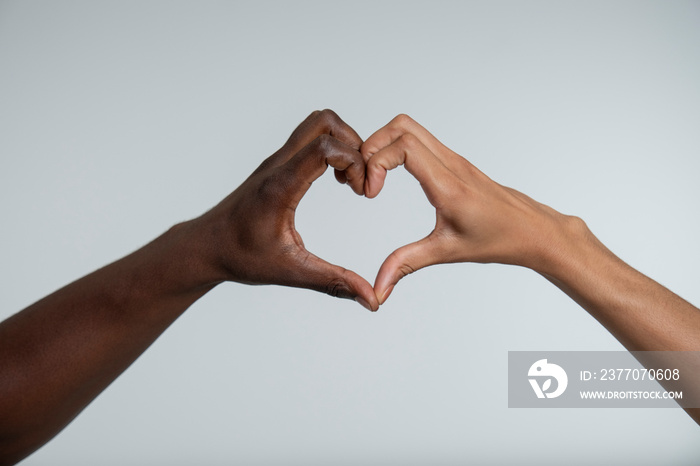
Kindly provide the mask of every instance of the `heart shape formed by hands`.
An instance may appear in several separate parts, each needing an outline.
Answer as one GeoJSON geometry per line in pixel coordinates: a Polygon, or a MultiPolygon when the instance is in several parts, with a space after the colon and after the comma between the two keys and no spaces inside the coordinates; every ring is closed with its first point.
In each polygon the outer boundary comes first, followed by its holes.
{"type": "Polygon", "coordinates": [[[553,210],[516,191],[495,183],[465,159],[445,146],[427,130],[406,115],[399,115],[363,142],[355,131],[330,110],[314,112],[298,126],[284,145],[257,168],[243,184],[218,205],[197,220],[210,232],[207,253],[213,260],[212,281],[234,281],[250,284],[274,284],[314,289],[334,296],[353,299],[374,312],[384,303],[398,281],[406,275],[426,266],[448,262],[498,262],[532,267],[538,251],[543,247],[542,230],[532,219],[555,214],[553,210]],[[295,210],[311,184],[331,165],[338,181],[349,185],[356,194],[374,198],[381,192],[388,171],[402,164],[420,183],[429,201],[436,209],[435,229],[423,239],[399,248],[389,255],[379,269],[374,287],[354,272],[329,263],[308,251],[295,227],[295,210]]]}

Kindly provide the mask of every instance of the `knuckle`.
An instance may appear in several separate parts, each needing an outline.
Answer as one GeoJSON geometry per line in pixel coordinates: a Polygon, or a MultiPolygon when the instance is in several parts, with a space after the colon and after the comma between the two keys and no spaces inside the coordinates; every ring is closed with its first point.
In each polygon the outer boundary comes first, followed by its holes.
{"type": "Polygon", "coordinates": [[[392,121],[392,122],[395,126],[402,127],[406,127],[414,122],[414,120],[408,115],[404,113],[401,113],[396,116],[392,121]]]}
{"type": "Polygon", "coordinates": [[[273,202],[277,200],[281,197],[283,190],[278,175],[271,175],[263,178],[258,186],[257,192],[258,198],[264,202],[273,202]]]}
{"type": "Polygon", "coordinates": [[[366,164],[365,168],[367,176],[371,176],[382,171],[382,167],[381,166],[378,159],[376,157],[372,157],[366,164]]]}
{"type": "Polygon", "coordinates": [[[474,165],[464,159],[461,159],[465,161],[464,162],[460,164],[465,168],[465,170],[470,176],[475,177],[482,175],[482,172],[474,165]]]}
{"type": "Polygon", "coordinates": [[[391,254],[395,268],[398,280],[415,272],[417,269],[410,264],[410,259],[408,256],[406,250],[400,249],[391,254]]]}
{"type": "Polygon", "coordinates": [[[255,170],[252,174],[257,174],[262,172],[266,170],[274,165],[275,159],[274,155],[270,157],[269,157],[262,162],[255,170]]]}
{"type": "Polygon", "coordinates": [[[420,144],[419,138],[410,133],[406,133],[401,135],[399,139],[401,146],[409,150],[417,148],[420,144]]]}
{"type": "Polygon", "coordinates": [[[377,145],[370,143],[369,145],[366,141],[361,145],[360,149],[360,153],[365,156],[367,156],[371,161],[371,156],[372,156],[378,152],[380,150],[375,146],[377,145]]]}
{"type": "Polygon", "coordinates": [[[334,278],[328,282],[325,286],[324,291],[329,295],[335,297],[346,297],[351,295],[350,289],[345,281],[341,278],[334,278]]]}
{"type": "Polygon", "coordinates": [[[399,266],[398,270],[401,278],[402,278],[415,272],[415,269],[408,264],[404,263],[399,266]]]}
{"type": "Polygon", "coordinates": [[[320,153],[325,154],[329,152],[333,148],[334,144],[334,138],[328,134],[322,134],[317,137],[314,140],[311,144],[311,147],[314,153],[320,153]]]}
{"type": "Polygon", "coordinates": [[[333,110],[329,109],[325,109],[320,111],[318,117],[323,123],[325,127],[330,128],[337,127],[340,123],[340,118],[333,110]]]}

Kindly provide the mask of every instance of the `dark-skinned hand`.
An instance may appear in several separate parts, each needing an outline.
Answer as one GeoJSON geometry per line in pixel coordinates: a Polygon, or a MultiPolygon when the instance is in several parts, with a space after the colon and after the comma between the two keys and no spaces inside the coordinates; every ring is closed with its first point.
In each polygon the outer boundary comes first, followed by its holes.
{"type": "Polygon", "coordinates": [[[228,197],[199,218],[179,224],[137,251],[70,284],[28,307],[0,324],[0,465],[16,463],[53,437],[138,357],[170,325],[191,305],[219,283],[229,281],[251,284],[274,284],[308,288],[344,298],[352,298],[371,310],[377,310],[379,304],[371,285],[357,274],[326,262],[307,251],[294,225],[295,209],[314,180],[332,165],[338,181],[348,184],[356,194],[363,194],[365,162],[358,150],[362,142],[359,136],[331,110],[313,112],[293,133],[283,147],[270,157],[228,197]]]}
{"type": "Polygon", "coordinates": [[[359,151],[362,141],[355,131],[330,110],[314,112],[296,128],[287,142],[275,153],[263,162],[243,184],[213,209],[193,222],[207,233],[203,236],[212,247],[205,255],[212,267],[212,275],[218,281],[231,281],[249,284],[273,284],[313,289],[338,297],[354,299],[369,310],[377,310],[379,305],[372,286],[364,279],[353,272],[327,262],[308,251],[295,227],[295,210],[313,182],[325,172],[328,166],[333,167],[338,181],[349,185],[357,195],[364,194],[365,162],[359,151]]]}

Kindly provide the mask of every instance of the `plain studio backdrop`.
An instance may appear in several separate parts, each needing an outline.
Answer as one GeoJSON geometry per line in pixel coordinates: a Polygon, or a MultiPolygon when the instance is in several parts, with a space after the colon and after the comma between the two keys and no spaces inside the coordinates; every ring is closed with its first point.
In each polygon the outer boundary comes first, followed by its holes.
{"type": "MultiPolygon", "coordinates": [[[[332,108],[365,138],[400,112],[409,114],[491,177],[563,212],[583,217],[596,235],[624,260],[697,305],[700,301],[699,272],[700,126],[700,2],[553,2],[399,3],[69,2],[5,2],[0,3],[0,242],[1,318],[7,317],[63,285],[140,247],[175,223],[199,215],[234,189],[313,109],[332,108]]],[[[623,347],[587,313],[532,270],[498,265],[459,264],[430,267],[403,280],[376,315],[354,303],[299,289],[222,284],[194,305],[138,360],[57,437],[23,463],[27,465],[215,465],[366,464],[370,465],[603,463],[610,464],[692,464],[700,458],[696,424],[680,409],[508,409],[507,404],[507,351],[512,350],[619,350],[623,347]]],[[[384,191],[374,201],[359,197],[335,181],[330,170],[314,184],[298,210],[297,225],[310,251],[373,280],[382,261],[393,249],[431,232],[435,215],[416,181],[401,168],[389,173],[384,191]]]]}

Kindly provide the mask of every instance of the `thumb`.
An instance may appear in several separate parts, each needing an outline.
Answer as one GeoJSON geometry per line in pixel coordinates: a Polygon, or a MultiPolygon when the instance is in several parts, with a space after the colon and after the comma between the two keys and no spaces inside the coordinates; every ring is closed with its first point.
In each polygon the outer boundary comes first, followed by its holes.
{"type": "Polygon", "coordinates": [[[288,285],[311,289],[328,294],[335,297],[353,299],[370,311],[376,311],[379,307],[379,303],[372,286],[363,278],[354,272],[330,263],[307,251],[303,251],[305,257],[298,263],[296,268],[288,277],[288,285]]]}
{"type": "Polygon", "coordinates": [[[422,268],[439,263],[441,263],[439,253],[440,249],[435,236],[431,235],[419,241],[404,246],[396,250],[387,257],[380,268],[375,281],[374,290],[380,305],[384,303],[393,290],[394,286],[404,277],[422,268]]]}

